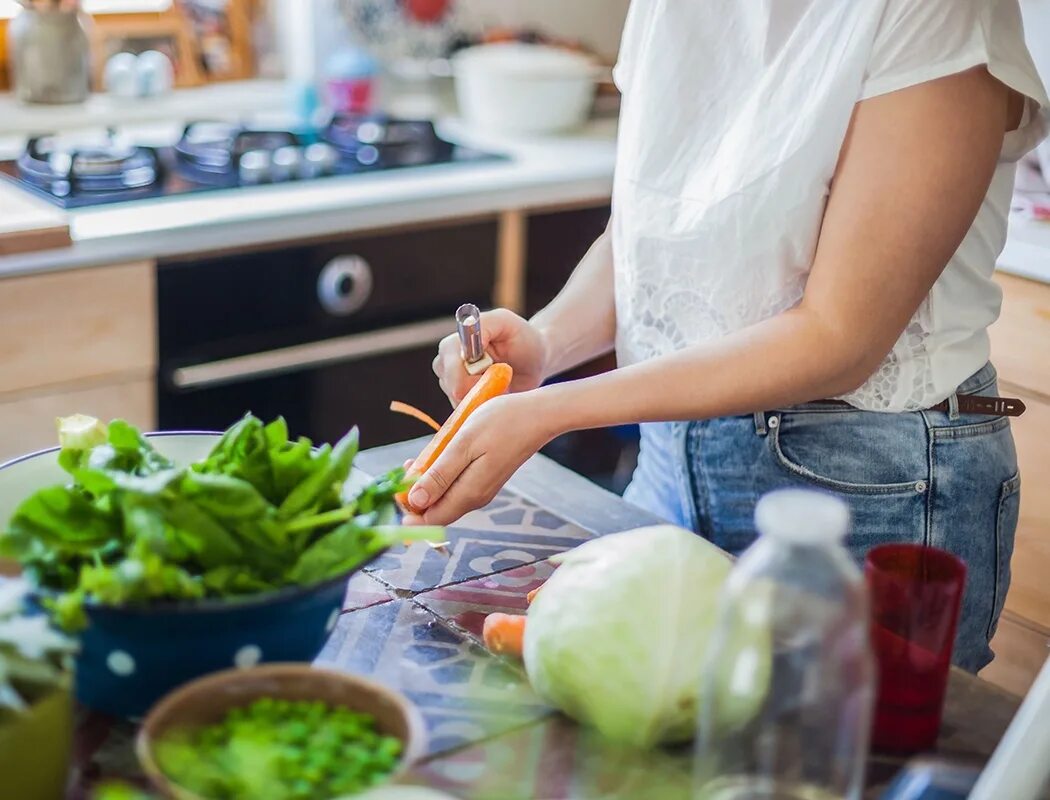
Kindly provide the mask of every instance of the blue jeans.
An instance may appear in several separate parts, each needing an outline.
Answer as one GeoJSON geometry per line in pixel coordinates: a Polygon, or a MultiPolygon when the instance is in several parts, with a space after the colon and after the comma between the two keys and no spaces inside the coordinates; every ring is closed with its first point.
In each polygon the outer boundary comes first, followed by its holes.
{"type": "MultiPolygon", "coordinates": [[[[680,526],[690,528],[732,554],[739,554],[754,541],[753,511],[759,496],[781,487],[808,487],[834,491],[850,504],[854,522],[846,544],[859,564],[870,547],[890,542],[925,543],[954,553],[968,565],[968,576],[953,658],[957,665],[977,672],[995,657],[989,646],[1009,587],[1011,557],[1018,514],[1020,484],[1013,440],[1008,418],[938,412],[878,413],[815,403],[766,413],[693,422],[643,425],[639,463],[624,498],[680,526]]],[[[996,374],[990,363],[959,387],[959,393],[997,395],[996,374]]]]}

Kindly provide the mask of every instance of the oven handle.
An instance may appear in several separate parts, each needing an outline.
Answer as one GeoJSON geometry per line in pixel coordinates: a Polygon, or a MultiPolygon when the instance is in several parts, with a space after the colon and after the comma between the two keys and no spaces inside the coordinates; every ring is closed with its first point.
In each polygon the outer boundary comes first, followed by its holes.
{"type": "Polygon", "coordinates": [[[429,344],[435,344],[454,331],[450,318],[442,318],[304,344],[174,369],[171,373],[171,384],[181,390],[207,388],[252,379],[405,351],[429,344]]]}

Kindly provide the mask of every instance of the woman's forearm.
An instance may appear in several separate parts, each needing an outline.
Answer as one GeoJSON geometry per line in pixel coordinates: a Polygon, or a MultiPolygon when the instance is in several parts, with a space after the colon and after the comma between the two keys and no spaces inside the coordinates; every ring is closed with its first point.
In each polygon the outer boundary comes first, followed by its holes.
{"type": "Polygon", "coordinates": [[[554,300],[531,320],[544,337],[546,352],[546,378],[559,374],[610,351],[614,343],[616,323],[614,296],[614,273],[611,234],[607,229],[595,242],[573,273],[566,285],[554,300]]]}
{"type": "Polygon", "coordinates": [[[770,410],[842,394],[859,386],[879,361],[868,356],[851,337],[829,325],[817,315],[800,307],[709,344],[696,346],[590,378],[548,386],[536,391],[553,435],[583,429],[641,422],[693,420],[770,410]]]}

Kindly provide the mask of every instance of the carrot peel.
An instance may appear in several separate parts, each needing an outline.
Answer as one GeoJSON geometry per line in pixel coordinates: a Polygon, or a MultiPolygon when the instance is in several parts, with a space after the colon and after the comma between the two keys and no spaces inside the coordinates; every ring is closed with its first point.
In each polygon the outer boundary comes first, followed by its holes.
{"type": "Polygon", "coordinates": [[[486,648],[495,655],[507,655],[521,658],[523,654],[524,638],[527,617],[523,615],[513,615],[496,612],[486,616],[483,627],[483,640],[486,648]]]}
{"type": "Polygon", "coordinates": [[[398,401],[393,401],[390,405],[390,411],[396,413],[403,414],[411,417],[425,424],[430,427],[435,431],[439,431],[441,427],[433,418],[421,410],[406,403],[398,401]]]}
{"type": "MultiPolygon", "coordinates": [[[[506,363],[498,363],[490,367],[459,404],[416,459],[407,472],[407,477],[418,477],[431,467],[465,423],[471,414],[487,401],[504,394],[509,390],[513,375],[513,369],[506,363]]],[[[416,514],[420,513],[420,509],[413,508],[408,501],[408,495],[406,491],[398,495],[396,499],[402,507],[416,514]]]]}

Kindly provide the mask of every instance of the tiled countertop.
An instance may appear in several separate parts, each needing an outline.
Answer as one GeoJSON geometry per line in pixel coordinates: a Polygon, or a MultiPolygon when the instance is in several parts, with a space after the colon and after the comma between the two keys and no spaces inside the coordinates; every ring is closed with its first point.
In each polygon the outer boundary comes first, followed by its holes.
{"type": "MultiPolygon", "coordinates": [[[[603,743],[548,708],[533,694],[519,665],[492,657],[481,645],[481,623],[492,611],[521,612],[526,608],[525,595],[550,575],[548,557],[590,538],[659,521],[539,455],[527,463],[490,507],[467,516],[449,531],[450,557],[420,545],[387,554],[350,582],[344,612],[316,665],[368,675],[406,693],[422,711],[429,733],[429,754],[405,782],[434,787],[466,800],[562,800],[566,798],[687,799],[690,793],[690,755],[688,750],[633,753],[603,743]]],[[[983,762],[991,753],[1016,710],[1018,700],[971,676],[956,672],[952,679],[939,749],[943,755],[965,762],[983,762]]],[[[130,727],[86,715],[78,728],[78,760],[85,770],[79,785],[84,786],[103,776],[135,776],[130,727]]],[[[415,441],[362,453],[357,464],[365,473],[380,473],[416,454],[422,444],[415,441]]],[[[900,767],[899,760],[874,757],[869,764],[869,798],[875,798],[900,767]]]]}

